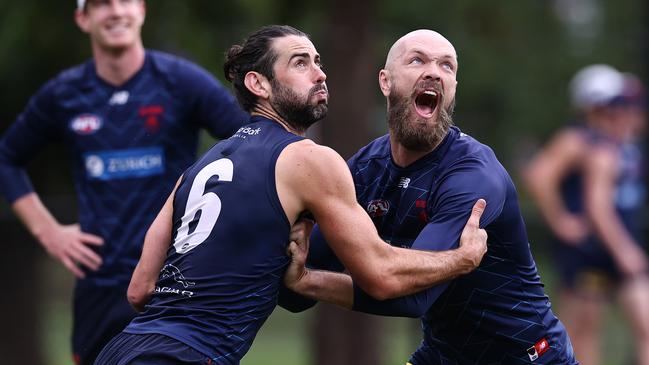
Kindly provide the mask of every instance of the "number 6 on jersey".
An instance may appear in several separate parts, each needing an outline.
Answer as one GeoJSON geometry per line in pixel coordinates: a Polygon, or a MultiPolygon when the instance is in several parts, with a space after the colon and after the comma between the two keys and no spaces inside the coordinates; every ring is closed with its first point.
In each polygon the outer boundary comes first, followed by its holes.
{"type": "Polygon", "coordinates": [[[214,176],[218,176],[218,181],[231,182],[233,177],[233,164],[231,160],[224,158],[213,162],[203,168],[196,176],[191,187],[180,226],[173,244],[177,253],[182,254],[186,253],[202,243],[208,238],[220,214],[222,204],[220,199],[214,192],[205,192],[205,188],[208,180],[214,176]],[[199,209],[201,212],[199,219],[194,230],[190,234],[189,229],[189,224],[194,221],[199,209]]]}

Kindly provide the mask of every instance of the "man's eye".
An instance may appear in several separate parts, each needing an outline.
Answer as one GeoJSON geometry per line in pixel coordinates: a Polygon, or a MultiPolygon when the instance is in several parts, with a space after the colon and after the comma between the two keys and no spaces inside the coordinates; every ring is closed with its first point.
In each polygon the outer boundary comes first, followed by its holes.
{"type": "Polygon", "coordinates": [[[444,62],[443,64],[442,62],[442,66],[445,70],[446,69],[450,71],[453,71],[454,69],[454,65],[452,63],[448,62],[444,62]]]}
{"type": "Polygon", "coordinates": [[[412,64],[423,64],[423,60],[419,57],[415,57],[411,59],[409,63],[412,64]]]}

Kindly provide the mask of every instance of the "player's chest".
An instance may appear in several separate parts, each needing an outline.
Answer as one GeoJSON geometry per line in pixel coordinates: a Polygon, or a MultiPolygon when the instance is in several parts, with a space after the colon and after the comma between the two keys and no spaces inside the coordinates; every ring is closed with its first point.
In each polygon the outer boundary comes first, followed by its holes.
{"type": "Polygon", "coordinates": [[[357,197],[359,203],[365,210],[372,220],[380,234],[384,239],[395,245],[408,247],[426,225],[433,213],[435,195],[434,182],[434,175],[418,174],[408,174],[386,172],[372,179],[357,179],[356,183],[357,197]]]}
{"type": "Polygon", "coordinates": [[[84,98],[79,98],[62,109],[59,118],[64,138],[74,148],[81,151],[90,151],[110,147],[111,149],[131,147],[141,145],[150,145],[159,143],[177,130],[179,124],[186,123],[186,110],[167,93],[157,92],[146,93],[124,90],[118,90],[110,92],[96,92],[84,98]]]}

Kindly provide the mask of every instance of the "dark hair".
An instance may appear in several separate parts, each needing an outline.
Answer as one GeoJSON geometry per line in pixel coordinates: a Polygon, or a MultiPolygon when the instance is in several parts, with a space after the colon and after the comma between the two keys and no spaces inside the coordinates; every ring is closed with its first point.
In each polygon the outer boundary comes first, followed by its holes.
{"type": "Polygon", "coordinates": [[[242,45],[233,45],[226,53],[226,60],[223,67],[225,78],[233,84],[235,94],[239,102],[246,111],[250,111],[257,101],[257,97],[248,90],[243,82],[246,74],[251,71],[259,72],[270,80],[274,79],[273,66],[278,56],[272,49],[272,41],[277,38],[293,35],[309,38],[309,36],[303,32],[297,29],[287,25],[270,25],[265,26],[251,34],[244,40],[242,45]]]}

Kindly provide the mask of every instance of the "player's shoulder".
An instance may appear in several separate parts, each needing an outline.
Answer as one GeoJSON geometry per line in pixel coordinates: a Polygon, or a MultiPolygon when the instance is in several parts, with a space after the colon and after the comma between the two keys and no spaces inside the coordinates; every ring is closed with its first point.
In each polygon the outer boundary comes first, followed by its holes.
{"type": "Polygon", "coordinates": [[[322,180],[336,175],[342,171],[349,172],[343,159],[336,151],[329,147],[318,144],[308,139],[304,139],[290,144],[282,151],[280,158],[281,162],[286,166],[291,166],[295,173],[301,175],[308,176],[312,179],[322,180]]]}
{"type": "Polygon", "coordinates": [[[443,157],[447,164],[453,164],[465,161],[478,161],[487,166],[501,166],[492,148],[468,134],[463,132],[458,127],[454,126],[450,128],[447,138],[448,148],[443,157]]]}
{"type": "Polygon", "coordinates": [[[364,165],[372,161],[389,159],[391,158],[390,147],[390,142],[389,135],[386,134],[375,139],[363,147],[348,160],[348,164],[351,168],[364,165]]]}
{"type": "Polygon", "coordinates": [[[88,60],[80,64],[68,68],[61,71],[54,77],[44,84],[51,88],[55,88],[75,86],[86,83],[90,81],[89,72],[91,71],[94,64],[92,60],[88,60]]]}
{"type": "Polygon", "coordinates": [[[79,93],[83,93],[94,86],[93,83],[96,78],[92,77],[93,65],[92,59],[85,62],[66,69],[61,71],[42,85],[34,95],[38,100],[59,100],[62,98],[75,98],[79,93]]]}

